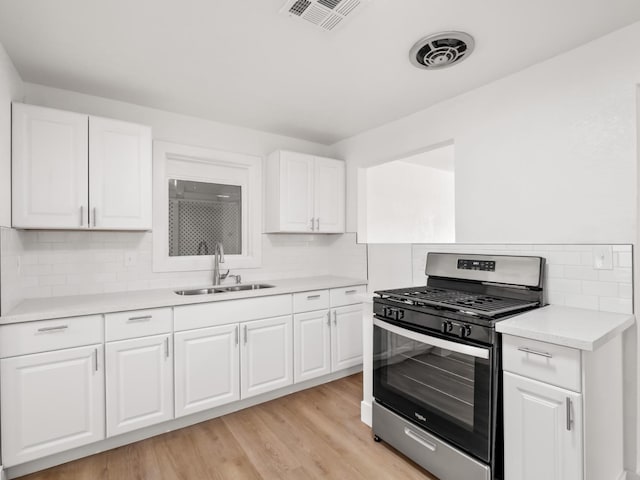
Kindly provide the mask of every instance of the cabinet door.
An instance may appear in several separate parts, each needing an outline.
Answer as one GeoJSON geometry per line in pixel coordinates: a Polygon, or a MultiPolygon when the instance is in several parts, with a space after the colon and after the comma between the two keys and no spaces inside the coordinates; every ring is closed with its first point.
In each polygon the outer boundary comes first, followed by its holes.
{"type": "Polygon", "coordinates": [[[241,324],[242,343],[241,354],[241,398],[247,398],[292,384],[293,379],[292,352],[292,316],[287,316],[279,317],[248,322],[241,324]]]}
{"type": "Polygon", "coordinates": [[[504,416],[505,480],[579,480],[583,479],[582,412],[582,395],[573,392],[505,372],[504,377],[504,416]]]}
{"type": "Polygon", "coordinates": [[[314,207],[313,178],[314,158],[308,155],[291,152],[281,152],[280,157],[280,231],[287,232],[311,232],[313,227],[312,220],[314,216],[314,207]]]}
{"type": "Polygon", "coordinates": [[[109,229],[146,230],[151,229],[152,204],[151,200],[152,184],[151,128],[145,126],[97,117],[90,117],[89,155],[91,226],[97,229],[109,229]]]}
{"type": "Polygon", "coordinates": [[[330,373],[331,369],[330,310],[321,310],[304,313],[295,314],[293,319],[294,325],[294,381],[297,383],[330,373]]]}
{"type": "Polygon", "coordinates": [[[171,356],[170,334],[106,343],[107,436],[112,436],[165,421],[173,418],[173,362],[171,356]]]}
{"type": "Polygon", "coordinates": [[[362,313],[362,306],[360,304],[332,309],[333,323],[331,335],[332,372],[338,371],[356,365],[362,364],[363,360],[362,313]]]}
{"type": "Polygon", "coordinates": [[[314,165],[314,207],[316,222],[316,230],[325,233],[341,233],[345,231],[345,166],[344,162],[336,160],[324,158],[316,158],[314,165]]]}
{"type": "Polygon", "coordinates": [[[3,463],[5,467],[15,465],[104,439],[104,366],[102,345],[88,346],[9,358],[0,360],[1,380],[1,426],[3,463]]]}
{"type": "Polygon", "coordinates": [[[46,228],[73,229],[88,228],[88,117],[84,115],[21,104],[13,104],[12,145],[12,226],[22,228],[46,228]]]}
{"type": "Polygon", "coordinates": [[[175,404],[176,418],[225,404],[240,399],[239,350],[239,324],[234,324],[175,333],[175,404]]]}

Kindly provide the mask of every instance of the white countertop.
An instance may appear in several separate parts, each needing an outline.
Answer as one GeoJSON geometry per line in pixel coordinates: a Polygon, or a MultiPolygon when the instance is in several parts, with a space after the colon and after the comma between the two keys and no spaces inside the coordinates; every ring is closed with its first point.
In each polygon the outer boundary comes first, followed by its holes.
{"type": "MultiPolygon", "coordinates": [[[[0,325],[39,320],[151,308],[212,302],[284,294],[305,291],[344,287],[367,284],[367,280],[333,276],[319,276],[315,277],[295,278],[256,282],[274,285],[274,287],[264,289],[189,296],[177,295],[175,291],[183,288],[162,289],[120,292],[104,294],[28,299],[23,301],[5,315],[0,317],[0,325]]],[[[211,286],[192,286],[188,288],[205,288],[211,286]]],[[[225,284],[221,286],[228,286],[234,284],[225,284]]]]}
{"type": "Polygon", "coordinates": [[[561,306],[548,305],[496,323],[496,332],[537,340],[584,350],[593,351],[635,323],[635,315],[597,311],[561,306]]]}

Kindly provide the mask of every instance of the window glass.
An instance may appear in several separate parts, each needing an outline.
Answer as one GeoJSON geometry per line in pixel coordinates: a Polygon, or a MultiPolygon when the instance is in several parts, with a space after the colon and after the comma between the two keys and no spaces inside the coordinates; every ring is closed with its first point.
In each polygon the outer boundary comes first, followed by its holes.
{"type": "Polygon", "coordinates": [[[169,256],[186,256],[213,255],[215,243],[222,243],[225,254],[242,255],[242,190],[241,186],[175,179],[168,180],[169,256]]]}

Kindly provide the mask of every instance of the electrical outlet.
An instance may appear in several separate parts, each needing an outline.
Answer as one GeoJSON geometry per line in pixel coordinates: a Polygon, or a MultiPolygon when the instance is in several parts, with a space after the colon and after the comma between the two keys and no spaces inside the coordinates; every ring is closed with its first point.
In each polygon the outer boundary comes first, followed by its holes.
{"type": "Polygon", "coordinates": [[[127,266],[132,266],[136,265],[137,261],[137,252],[133,251],[126,251],[124,254],[124,265],[127,266]]]}
{"type": "Polygon", "coordinates": [[[601,245],[603,246],[593,246],[593,265],[594,269],[607,270],[613,269],[613,254],[611,246],[601,245]]]}

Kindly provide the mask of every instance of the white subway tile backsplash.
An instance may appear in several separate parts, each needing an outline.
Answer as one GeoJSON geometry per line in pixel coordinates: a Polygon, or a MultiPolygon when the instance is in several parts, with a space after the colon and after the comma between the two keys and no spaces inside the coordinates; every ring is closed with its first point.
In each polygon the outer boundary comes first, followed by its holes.
{"type": "Polygon", "coordinates": [[[598,310],[599,306],[599,297],[595,295],[586,295],[566,294],[564,297],[564,305],[577,308],[582,308],[594,310],[598,310]]]}
{"type": "Polygon", "coordinates": [[[633,297],[633,289],[632,284],[628,284],[620,283],[619,285],[618,283],[619,288],[617,297],[621,298],[626,299],[632,299],[633,297]]]}
{"type": "Polygon", "coordinates": [[[631,252],[617,252],[618,264],[618,266],[631,268],[632,266],[632,256],[631,252]]]}
{"type": "Polygon", "coordinates": [[[633,313],[633,296],[632,245],[610,245],[614,256],[613,269],[599,270],[594,268],[594,250],[600,245],[497,245],[502,248],[489,249],[487,245],[457,244],[415,244],[412,249],[412,260],[414,284],[425,280],[424,269],[427,252],[434,251],[516,255],[531,255],[544,257],[547,263],[546,270],[546,291],[548,303],[583,308],[628,313],[633,313]]]}
{"type": "Polygon", "coordinates": [[[563,270],[563,275],[560,276],[568,279],[591,280],[597,280],[598,276],[597,271],[590,267],[585,266],[565,265],[567,266],[562,266],[563,270]]]}
{"type": "Polygon", "coordinates": [[[589,295],[593,295],[605,297],[614,297],[618,295],[619,287],[617,283],[609,282],[588,281],[584,281],[582,284],[583,293],[589,295]]]}
{"type": "Polygon", "coordinates": [[[609,297],[601,297],[599,300],[599,310],[620,313],[632,313],[633,305],[632,299],[628,299],[609,297]]]}
{"type": "MultiPolygon", "coordinates": [[[[156,288],[186,287],[211,283],[211,271],[177,272],[153,272],[152,235],[148,232],[95,232],[23,231],[1,228],[0,256],[3,285],[0,305],[5,313],[25,298],[87,294],[156,288]],[[135,264],[125,266],[126,252],[134,252],[135,264]]],[[[331,274],[365,279],[367,275],[367,247],[356,243],[356,234],[338,235],[263,235],[263,265],[259,268],[233,270],[242,275],[243,281],[257,281],[280,278],[331,274]]]]}

